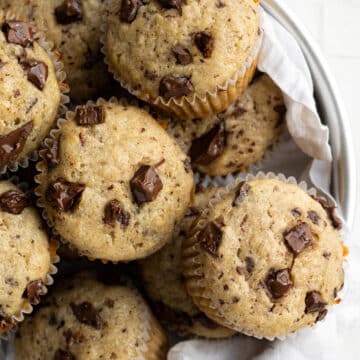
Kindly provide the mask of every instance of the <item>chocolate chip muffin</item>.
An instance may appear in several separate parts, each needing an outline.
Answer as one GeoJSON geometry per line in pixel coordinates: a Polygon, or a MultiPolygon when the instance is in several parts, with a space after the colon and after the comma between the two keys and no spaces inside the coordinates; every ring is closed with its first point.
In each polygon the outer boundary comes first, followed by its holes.
{"type": "Polygon", "coordinates": [[[8,167],[13,170],[17,168],[18,163],[26,166],[28,158],[32,156],[48,133],[53,124],[62,101],[61,91],[56,69],[49,50],[40,46],[44,43],[38,39],[36,28],[30,23],[7,19],[0,10],[0,23],[1,27],[0,36],[0,111],[1,115],[0,124],[0,171],[8,167]]]}
{"type": "Polygon", "coordinates": [[[83,273],[72,279],[64,279],[61,283],[47,299],[46,306],[41,308],[23,323],[15,337],[15,358],[20,360],[51,359],[59,360],[70,359],[84,360],[113,359],[140,359],[159,360],[165,358],[167,346],[166,336],[158,323],[137,291],[124,285],[106,285],[98,281],[91,274],[83,273]]]}
{"type": "Polygon", "coordinates": [[[159,251],[153,255],[143,260],[140,264],[141,273],[145,288],[148,295],[152,301],[155,313],[160,321],[171,330],[176,332],[181,335],[192,334],[198,336],[210,338],[221,338],[230,336],[235,333],[231,330],[220,326],[213,322],[200,312],[186,291],[181,272],[181,251],[182,243],[193,222],[199,215],[201,211],[208,203],[213,196],[218,192],[218,188],[209,187],[206,189],[196,193],[194,203],[180,224],[176,234],[170,243],[166,245],[159,251]]]}
{"type": "Polygon", "coordinates": [[[283,128],[283,122],[286,109],[281,91],[267,75],[262,75],[253,82],[239,99],[224,112],[202,120],[198,119],[184,122],[173,120],[168,122],[167,130],[178,142],[184,151],[190,155],[194,167],[201,172],[214,176],[227,174],[242,171],[262,159],[266,151],[278,140],[283,128]]]}
{"type": "Polygon", "coordinates": [[[67,75],[67,80],[71,88],[70,94],[74,102],[85,101],[97,96],[102,95],[111,81],[111,76],[107,71],[100,49],[100,28],[105,11],[106,1],[102,0],[4,0],[2,2],[5,7],[34,22],[38,27],[42,31],[46,34],[48,40],[53,42],[55,46],[61,53],[67,75]]]}
{"type": "Polygon", "coordinates": [[[103,40],[106,59],[110,69],[126,88],[136,96],[150,103],[172,111],[181,119],[202,118],[223,111],[244,91],[256,67],[256,60],[261,41],[261,32],[259,25],[258,2],[253,0],[231,1],[204,0],[172,1],[167,0],[142,2],[137,0],[125,1],[109,0],[109,14],[106,33],[103,40]]]}
{"type": "Polygon", "coordinates": [[[342,242],[336,228],[339,224],[331,207],[322,199],[313,198],[298,186],[275,179],[259,179],[239,183],[231,189],[208,208],[194,226],[192,235],[184,242],[183,263],[187,289],[197,306],[209,317],[220,324],[249,335],[268,338],[282,337],[323,319],[329,307],[336,302],[337,292],[342,288],[344,279],[342,265],[344,260],[342,242]]]}
{"type": "Polygon", "coordinates": [[[5,333],[16,325],[16,322],[22,320],[22,312],[31,312],[31,304],[39,304],[40,296],[46,293],[46,286],[50,281],[48,275],[55,270],[50,261],[55,256],[54,249],[50,247],[47,234],[42,228],[42,223],[35,209],[30,206],[29,197],[14,185],[7,181],[0,181],[0,234],[1,238],[0,247],[1,258],[0,265],[0,334],[5,333]]]}
{"type": "Polygon", "coordinates": [[[188,159],[175,142],[148,113],[124,102],[119,103],[115,100],[108,102],[101,100],[96,104],[91,103],[77,107],[75,112],[68,113],[67,120],[62,123],[56,137],[48,142],[48,148],[42,155],[45,161],[39,164],[38,169],[42,172],[37,179],[40,184],[36,192],[41,196],[39,205],[45,208],[44,215],[59,234],[82,254],[92,258],[114,261],[128,261],[145,257],[162,247],[171,237],[174,229],[186,212],[192,197],[193,177],[188,159]]]}

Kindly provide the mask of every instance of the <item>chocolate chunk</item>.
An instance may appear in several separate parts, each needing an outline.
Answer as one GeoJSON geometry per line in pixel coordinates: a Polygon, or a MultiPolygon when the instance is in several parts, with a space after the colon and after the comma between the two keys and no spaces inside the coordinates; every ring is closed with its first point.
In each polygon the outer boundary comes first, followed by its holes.
{"type": "Polygon", "coordinates": [[[174,55],[176,59],[176,63],[182,65],[187,65],[189,64],[193,61],[192,56],[189,50],[183,46],[179,44],[177,44],[172,48],[172,52],[174,55]]]}
{"type": "Polygon", "coordinates": [[[236,192],[234,200],[232,204],[234,206],[239,206],[244,200],[248,195],[249,192],[251,188],[251,186],[245,182],[241,182],[238,187],[238,189],[236,192]]]}
{"type": "Polygon", "coordinates": [[[308,211],[308,217],[312,222],[313,224],[317,225],[319,223],[320,217],[317,213],[318,212],[314,211],[310,210],[312,211],[308,211]]]}
{"type": "Polygon", "coordinates": [[[295,208],[291,210],[292,215],[296,218],[300,217],[302,214],[301,210],[299,208],[295,208]]]}
{"type": "Polygon", "coordinates": [[[83,16],[82,9],[82,5],[80,0],[64,0],[63,4],[59,6],[55,9],[55,16],[58,23],[64,25],[79,21],[81,21],[83,16]]]}
{"type": "Polygon", "coordinates": [[[21,192],[11,190],[8,191],[0,195],[0,206],[1,210],[16,215],[21,213],[24,209],[26,207],[30,206],[31,202],[29,196],[21,192]]]}
{"type": "Polygon", "coordinates": [[[194,36],[194,40],[195,44],[202,54],[204,58],[210,58],[214,48],[214,39],[212,35],[209,31],[203,31],[196,33],[194,36]]]}
{"type": "Polygon", "coordinates": [[[326,316],[328,312],[328,311],[329,310],[325,309],[321,311],[320,311],[315,321],[316,322],[322,321],[326,316]]]}
{"type": "Polygon", "coordinates": [[[92,327],[98,330],[100,330],[103,326],[104,325],[103,320],[100,316],[99,311],[95,309],[91,303],[87,302],[84,302],[80,304],[71,303],[70,306],[74,315],[77,319],[80,322],[84,324],[92,327]]]}
{"type": "Polygon", "coordinates": [[[48,76],[48,67],[44,62],[35,60],[26,59],[22,59],[21,58],[20,63],[26,73],[28,80],[38,88],[38,89],[43,90],[46,84],[46,83],[48,76]]]}
{"type": "Polygon", "coordinates": [[[36,30],[35,26],[27,22],[17,21],[7,21],[3,26],[3,30],[6,35],[8,42],[14,44],[20,45],[24,47],[29,47],[33,44],[34,40],[34,35],[36,34],[36,30]]]}
{"type": "Polygon", "coordinates": [[[142,165],[136,172],[133,177],[130,181],[130,185],[133,196],[135,201],[139,206],[146,202],[150,202],[155,200],[159,192],[162,190],[163,186],[162,182],[160,178],[153,167],[146,165],[142,165]]]}
{"type": "Polygon", "coordinates": [[[271,270],[265,281],[266,285],[272,296],[272,297],[276,299],[281,297],[285,295],[290,289],[293,285],[291,278],[290,270],[288,269],[284,269],[276,271],[272,270],[271,270]]]}
{"type": "Polygon", "coordinates": [[[78,125],[81,126],[94,125],[101,124],[105,122],[105,110],[103,106],[81,105],[83,106],[77,106],[75,115],[75,119],[78,125]]]}
{"type": "Polygon", "coordinates": [[[255,262],[253,258],[249,257],[247,257],[245,258],[246,268],[247,271],[250,275],[254,270],[255,266],[255,262]]]}
{"type": "Polygon", "coordinates": [[[321,196],[317,197],[318,196],[312,196],[314,200],[318,201],[325,210],[327,213],[335,229],[341,229],[342,227],[342,222],[340,218],[336,215],[336,205],[330,200],[326,198],[321,196]]]}
{"type": "Polygon", "coordinates": [[[221,0],[217,0],[216,3],[216,7],[219,8],[223,8],[227,5],[221,0]]]}
{"type": "Polygon", "coordinates": [[[307,223],[302,223],[297,225],[286,233],[284,234],[284,238],[287,245],[292,252],[296,255],[300,253],[308,246],[312,244],[313,238],[310,227],[307,223]]]}
{"type": "Polygon", "coordinates": [[[103,219],[104,223],[113,227],[115,226],[116,221],[118,221],[119,222],[121,227],[124,228],[128,226],[130,217],[130,214],[122,208],[121,204],[118,200],[114,199],[113,198],[105,207],[104,213],[104,217],[103,219]]]}
{"type": "Polygon", "coordinates": [[[321,294],[317,291],[311,291],[306,294],[305,303],[305,312],[306,314],[310,313],[319,312],[323,311],[327,305],[327,302],[322,298],[321,294]]]}
{"type": "Polygon", "coordinates": [[[182,14],[182,7],[184,0],[159,0],[159,2],[163,8],[170,9],[172,8],[178,10],[179,13],[182,14]]]}
{"type": "Polygon", "coordinates": [[[137,15],[138,10],[143,4],[141,0],[121,0],[120,18],[123,22],[132,23],[135,19],[137,15]]]}
{"type": "Polygon", "coordinates": [[[76,357],[69,351],[61,349],[59,349],[55,352],[54,359],[55,360],[76,360],[76,357]]]}
{"type": "Polygon", "coordinates": [[[44,158],[47,162],[48,166],[52,168],[58,165],[60,161],[59,155],[60,147],[60,135],[59,137],[55,139],[51,139],[48,144],[44,153],[44,158]]]}
{"type": "Polygon", "coordinates": [[[219,248],[222,237],[222,232],[219,226],[214,222],[211,222],[207,224],[205,228],[198,233],[197,238],[203,248],[209,253],[214,256],[218,256],[218,248],[219,248]]]}
{"type": "Polygon", "coordinates": [[[40,303],[40,296],[46,294],[46,290],[44,289],[43,282],[40,280],[36,280],[27,284],[26,291],[26,296],[31,304],[32,304],[36,305],[40,303]]]}
{"type": "Polygon", "coordinates": [[[23,149],[27,139],[33,128],[33,122],[31,121],[21,127],[13,131],[6,135],[0,136],[0,168],[15,161],[23,149]]]}
{"type": "Polygon", "coordinates": [[[47,198],[50,203],[59,211],[69,212],[73,210],[77,206],[80,201],[82,193],[85,189],[85,185],[79,183],[75,183],[69,182],[62,178],[58,178],[49,184],[47,191],[47,198]]]}
{"type": "Polygon", "coordinates": [[[222,154],[224,150],[226,142],[226,134],[224,124],[220,123],[214,127],[208,132],[199,138],[193,140],[189,153],[191,160],[195,163],[199,164],[206,165],[210,163],[222,154]]]}
{"type": "Polygon", "coordinates": [[[191,94],[195,90],[191,82],[188,77],[184,76],[178,76],[168,75],[163,77],[160,83],[159,88],[159,95],[163,97],[166,101],[173,97],[177,98],[191,94]]]}

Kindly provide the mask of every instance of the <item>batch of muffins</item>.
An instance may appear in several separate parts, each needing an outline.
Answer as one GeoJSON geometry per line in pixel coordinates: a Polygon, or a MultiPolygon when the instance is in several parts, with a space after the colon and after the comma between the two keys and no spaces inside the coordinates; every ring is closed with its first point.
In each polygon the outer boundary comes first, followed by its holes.
{"type": "Polygon", "coordinates": [[[338,295],[344,283],[343,265],[346,253],[339,231],[341,224],[331,201],[279,174],[250,174],[265,156],[270,157],[285,130],[286,109],[282,93],[269,76],[256,70],[263,33],[258,0],[0,0],[0,169],[2,173],[0,185],[0,333],[6,339],[14,338],[15,358],[23,360],[164,359],[173,341],[192,338],[218,339],[244,335],[271,340],[284,337],[324,319],[330,306],[340,302],[338,295]]]}

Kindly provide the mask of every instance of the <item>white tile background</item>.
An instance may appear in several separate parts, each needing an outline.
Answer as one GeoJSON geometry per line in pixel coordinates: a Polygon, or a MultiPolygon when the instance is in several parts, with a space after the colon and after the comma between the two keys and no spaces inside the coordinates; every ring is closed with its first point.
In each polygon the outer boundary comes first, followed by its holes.
{"type": "Polygon", "coordinates": [[[334,74],[347,109],[352,130],[358,177],[358,184],[357,199],[357,212],[352,236],[360,240],[360,91],[358,87],[360,83],[360,0],[282,0],[291,7],[319,43],[334,74]]]}

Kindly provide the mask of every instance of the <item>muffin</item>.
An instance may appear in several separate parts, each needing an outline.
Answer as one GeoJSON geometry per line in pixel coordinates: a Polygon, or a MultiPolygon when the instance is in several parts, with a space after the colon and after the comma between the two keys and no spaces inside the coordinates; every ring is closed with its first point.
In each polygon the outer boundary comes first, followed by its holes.
{"type": "Polygon", "coordinates": [[[103,61],[103,57],[100,50],[100,26],[105,12],[106,1],[100,0],[4,0],[2,6],[15,12],[34,22],[38,27],[42,31],[46,34],[48,40],[53,42],[55,46],[61,53],[67,75],[67,80],[71,88],[70,94],[73,101],[78,102],[85,101],[95,97],[101,94],[103,96],[112,79],[111,75],[107,72],[107,68],[103,61]]]}
{"type": "Polygon", "coordinates": [[[15,359],[23,360],[52,359],[58,360],[71,359],[84,360],[113,359],[143,359],[156,360],[165,359],[167,344],[166,336],[158,323],[137,291],[124,285],[106,285],[98,281],[90,273],[82,273],[71,279],[64,279],[61,286],[57,287],[47,299],[47,303],[23,323],[15,337],[15,359]]]}
{"type": "Polygon", "coordinates": [[[192,0],[184,1],[125,1],[109,0],[109,14],[103,40],[106,59],[110,69],[123,86],[140,99],[173,112],[181,119],[203,118],[211,114],[223,111],[244,91],[256,68],[256,61],[261,42],[261,31],[259,27],[258,1],[251,0],[233,1],[192,0]]]}
{"type": "Polygon", "coordinates": [[[0,10],[0,23],[2,31],[0,31],[0,111],[1,115],[0,126],[0,171],[8,167],[12,170],[16,170],[18,162],[24,166],[47,135],[58,113],[62,100],[62,93],[57,75],[57,70],[61,74],[61,69],[55,68],[61,64],[53,62],[52,55],[48,49],[43,47],[44,42],[38,39],[35,27],[29,23],[8,19],[0,10]]]}
{"type": "Polygon", "coordinates": [[[194,167],[201,172],[212,176],[223,175],[242,171],[262,159],[267,150],[277,142],[283,130],[283,121],[286,110],[281,91],[268,75],[262,75],[253,82],[239,99],[224,112],[205,119],[197,119],[189,121],[173,120],[168,122],[167,130],[178,142],[184,151],[190,155],[194,167]]]}
{"type": "Polygon", "coordinates": [[[0,181],[0,214],[1,220],[0,235],[2,239],[0,243],[0,251],[2,258],[0,264],[0,334],[5,333],[16,325],[16,322],[22,320],[22,312],[31,312],[31,304],[39,304],[40,296],[46,293],[46,286],[51,281],[48,274],[55,272],[51,262],[55,249],[50,247],[47,234],[42,228],[42,223],[35,209],[30,207],[29,197],[21,191],[14,185],[7,181],[0,181]]]}
{"type": "Polygon", "coordinates": [[[48,148],[42,154],[44,161],[37,166],[41,173],[36,179],[40,185],[35,192],[41,197],[39,205],[44,208],[44,215],[50,224],[63,239],[77,249],[79,253],[90,258],[113,261],[128,261],[145,257],[156,251],[170,240],[174,229],[184,215],[192,199],[193,177],[188,159],[175,142],[147,112],[124,102],[98,100],[97,104],[90,103],[77,107],[75,112],[68,112],[67,121],[60,122],[60,130],[47,143],[48,148]]]}
{"type": "Polygon", "coordinates": [[[193,228],[193,233],[184,241],[183,256],[183,266],[187,289],[197,306],[209,317],[218,323],[243,333],[257,337],[272,339],[286,336],[308,325],[312,325],[326,316],[329,306],[335,304],[338,291],[342,288],[344,279],[342,264],[344,260],[342,242],[336,227],[338,223],[330,208],[323,208],[324,201],[318,202],[298,186],[275,179],[259,179],[239,183],[218,199],[206,210],[193,228]]]}
{"type": "Polygon", "coordinates": [[[181,335],[192,334],[198,336],[210,338],[219,338],[231,336],[234,332],[231,330],[218,325],[203,315],[195,305],[186,291],[181,272],[181,247],[184,239],[194,220],[199,216],[201,209],[205,207],[213,196],[218,193],[218,188],[209,187],[201,192],[196,193],[194,203],[180,224],[176,234],[170,243],[164,246],[161,250],[140,262],[140,268],[143,281],[147,294],[152,302],[155,313],[160,321],[171,330],[176,332],[181,335]]]}

